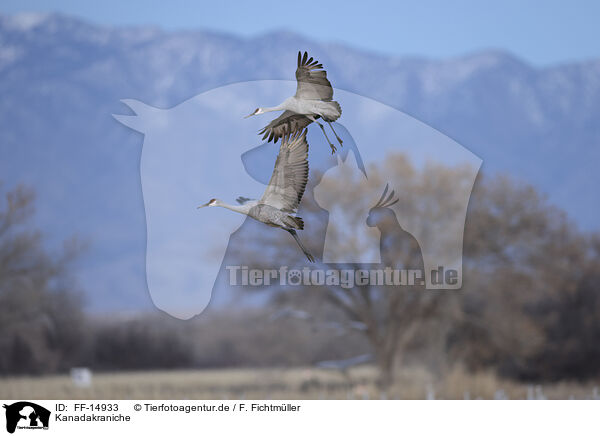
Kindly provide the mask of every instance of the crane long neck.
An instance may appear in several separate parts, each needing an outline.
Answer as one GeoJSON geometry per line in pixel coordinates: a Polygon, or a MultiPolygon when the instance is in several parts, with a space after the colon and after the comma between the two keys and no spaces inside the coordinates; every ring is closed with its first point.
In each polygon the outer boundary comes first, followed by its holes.
{"type": "Polygon", "coordinates": [[[265,112],[280,111],[285,109],[285,102],[277,106],[272,107],[268,107],[262,108],[262,111],[265,112]]]}
{"type": "Polygon", "coordinates": [[[248,214],[248,212],[249,208],[245,205],[234,205],[223,203],[219,203],[218,206],[243,214],[248,214]]]}

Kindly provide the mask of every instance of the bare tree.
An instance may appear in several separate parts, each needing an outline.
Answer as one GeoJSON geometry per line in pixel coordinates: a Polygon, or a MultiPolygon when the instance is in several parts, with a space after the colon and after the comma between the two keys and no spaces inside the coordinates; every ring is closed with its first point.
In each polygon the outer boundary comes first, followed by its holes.
{"type": "Polygon", "coordinates": [[[53,371],[64,368],[70,359],[74,359],[81,348],[83,315],[81,299],[76,292],[76,287],[69,273],[69,266],[81,251],[82,245],[75,240],[66,242],[61,254],[49,253],[44,247],[42,233],[31,229],[34,195],[32,191],[20,185],[5,194],[5,200],[0,207],[0,332],[0,373],[17,372],[27,373],[53,371]]]}
{"type": "MultiPolygon", "coordinates": [[[[319,326],[338,325],[340,341],[347,335],[362,335],[369,345],[380,372],[380,385],[384,389],[393,382],[395,369],[400,362],[417,361],[437,374],[453,362],[464,362],[471,369],[493,368],[505,376],[530,378],[561,377],[567,374],[597,374],[597,367],[590,364],[600,354],[598,312],[600,305],[597,282],[600,262],[598,236],[581,233],[567,218],[565,213],[552,206],[530,186],[502,177],[477,180],[469,206],[464,237],[463,289],[456,291],[430,291],[418,285],[395,287],[360,283],[350,287],[334,286],[280,287],[276,284],[270,288],[274,304],[310,314],[306,321],[319,326]]],[[[456,201],[451,187],[463,184],[469,173],[465,168],[430,165],[418,171],[404,156],[392,155],[377,167],[369,168],[369,185],[365,185],[362,175],[351,171],[337,175],[329,184],[330,193],[344,213],[346,225],[337,227],[327,235],[341,253],[360,253],[370,249],[355,231],[361,223],[369,222],[380,234],[381,263],[377,265],[345,264],[325,265],[332,268],[352,270],[390,267],[394,269],[423,269],[422,259],[413,237],[405,232],[404,222],[421,222],[425,232],[442,223],[456,201]],[[375,187],[381,192],[388,182],[400,201],[395,214],[387,207],[372,208],[379,197],[373,195],[375,187]]],[[[286,265],[303,269],[302,260],[276,235],[266,241],[264,231],[259,242],[253,239],[253,231],[247,231],[243,237],[238,260],[252,268],[265,269],[286,265]]],[[[314,198],[310,181],[301,211],[307,223],[306,244],[313,253],[323,253],[323,235],[307,217],[323,212],[314,198]]]]}
{"type": "MultiPolygon", "coordinates": [[[[405,276],[395,278],[403,281],[402,286],[392,286],[382,280],[360,282],[349,287],[338,284],[306,287],[299,291],[276,288],[274,299],[278,305],[303,310],[311,314],[309,322],[322,326],[336,324],[348,334],[361,334],[370,344],[374,360],[380,370],[379,385],[384,391],[392,384],[398,359],[403,357],[403,351],[428,336],[436,335],[443,327],[441,306],[446,313],[457,307],[451,299],[435,291],[424,291],[424,265],[421,249],[415,237],[403,228],[402,222],[426,222],[444,219],[443,208],[452,209],[453,199],[446,187],[452,183],[460,183],[469,173],[462,168],[430,167],[417,172],[403,156],[390,156],[382,166],[369,168],[369,180],[365,181],[363,174],[349,168],[329,181],[325,189],[321,188],[319,197],[321,201],[329,194],[344,212],[344,223],[328,229],[328,243],[342,254],[352,253],[358,257],[367,250],[372,250],[372,238],[364,238],[357,229],[373,228],[380,237],[375,247],[380,254],[380,262],[373,264],[340,263],[324,265],[329,268],[360,275],[362,271],[378,270],[386,274],[409,270],[419,272],[413,283],[405,276]],[[398,199],[404,214],[400,219],[390,206],[398,199]],[[430,323],[437,323],[438,331],[426,325],[430,323]],[[387,183],[390,187],[382,197],[382,192],[387,183]],[[388,198],[394,189],[394,195],[388,198]]],[[[257,241],[252,241],[252,232],[248,232],[240,253],[246,263],[251,258],[249,266],[255,268],[273,268],[275,264],[297,265],[300,260],[287,250],[285,241],[274,239],[265,244],[263,231],[261,235],[260,255],[248,256],[248,247],[257,247],[257,241]]],[[[305,217],[322,210],[313,197],[314,186],[309,183],[301,212],[305,217]]],[[[313,232],[308,219],[307,244],[315,253],[323,253],[323,233],[313,232]]]]}
{"type": "Polygon", "coordinates": [[[530,186],[502,177],[479,182],[474,191],[465,231],[465,256],[468,266],[462,298],[461,318],[454,328],[454,352],[472,368],[493,367],[506,376],[533,379],[586,377],[597,373],[597,366],[589,364],[600,355],[600,324],[597,320],[600,309],[597,280],[600,262],[597,246],[598,234],[583,234],[564,212],[551,205],[530,186]]]}

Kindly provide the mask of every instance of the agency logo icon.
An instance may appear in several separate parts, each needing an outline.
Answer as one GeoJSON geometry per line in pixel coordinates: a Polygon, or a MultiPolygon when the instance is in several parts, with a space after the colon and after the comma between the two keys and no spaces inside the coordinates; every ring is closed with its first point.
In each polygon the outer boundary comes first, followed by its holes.
{"type": "Polygon", "coordinates": [[[6,429],[8,433],[14,433],[16,429],[22,430],[35,429],[48,429],[51,411],[33,402],[21,401],[8,405],[4,404],[6,419],[6,429]]]}

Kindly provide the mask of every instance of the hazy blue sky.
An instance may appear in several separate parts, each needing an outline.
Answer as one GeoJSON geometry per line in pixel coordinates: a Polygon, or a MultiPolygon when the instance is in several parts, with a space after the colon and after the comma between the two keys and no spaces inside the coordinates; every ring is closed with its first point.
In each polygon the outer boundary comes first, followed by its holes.
{"type": "Polygon", "coordinates": [[[320,2],[308,2],[301,8],[294,2],[252,0],[238,3],[226,1],[197,2],[177,0],[168,2],[133,0],[129,1],[29,0],[3,0],[0,4],[0,11],[7,13],[22,11],[58,11],[87,18],[98,23],[122,25],[137,24],[153,24],[169,29],[207,28],[244,35],[255,35],[275,29],[287,29],[321,41],[338,41],[369,50],[400,55],[415,54],[433,57],[443,57],[466,53],[485,48],[500,48],[508,50],[533,63],[540,65],[600,57],[600,1],[464,1],[365,1],[355,2],[331,0],[320,2]]]}

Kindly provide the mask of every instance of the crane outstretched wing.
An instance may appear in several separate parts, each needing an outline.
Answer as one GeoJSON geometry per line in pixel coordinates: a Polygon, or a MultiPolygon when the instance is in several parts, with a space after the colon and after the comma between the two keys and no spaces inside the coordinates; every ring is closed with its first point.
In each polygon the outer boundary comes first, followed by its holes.
{"type": "Polygon", "coordinates": [[[303,56],[298,52],[298,64],[296,72],[297,86],[295,97],[306,100],[314,100],[331,101],[333,96],[333,89],[330,82],[327,78],[327,74],[322,65],[312,58],[308,58],[308,54],[306,51],[303,56]]]}
{"type": "Polygon", "coordinates": [[[286,110],[278,117],[273,120],[258,133],[264,135],[262,139],[268,142],[274,140],[275,144],[280,139],[300,132],[306,128],[312,121],[305,116],[306,115],[299,114],[286,110]]]}
{"type": "Polygon", "coordinates": [[[292,213],[296,212],[305,190],[309,172],[308,159],[308,144],[306,140],[306,129],[303,132],[282,140],[271,179],[259,203],[267,204],[277,208],[285,212],[292,213]]]}
{"type": "Polygon", "coordinates": [[[253,202],[257,203],[257,200],[241,196],[237,198],[236,201],[238,204],[242,205],[253,202]]]}

